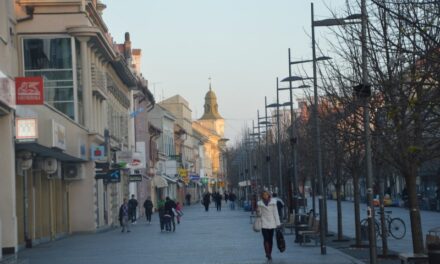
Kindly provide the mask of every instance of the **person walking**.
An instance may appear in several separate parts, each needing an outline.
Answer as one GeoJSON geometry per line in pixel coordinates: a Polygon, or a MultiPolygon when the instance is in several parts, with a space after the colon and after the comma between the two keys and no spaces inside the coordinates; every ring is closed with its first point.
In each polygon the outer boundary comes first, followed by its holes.
{"type": "Polygon", "coordinates": [[[281,198],[278,197],[276,193],[273,193],[272,195],[273,199],[277,200],[276,201],[278,212],[280,220],[284,219],[283,218],[283,209],[285,205],[281,198]]]}
{"type": "Polygon", "coordinates": [[[208,192],[203,196],[203,204],[205,208],[205,211],[208,212],[209,210],[210,200],[210,196],[208,192]]]}
{"type": "Polygon", "coordinates": [[[169,214],[171,219],[170,219],[172,224],[173,230],[174,233],[176,228],[175,219],[175,214],[174,212],[176,208],[176,203],[171,199],[167,196],[165,202],[165,214],[169,214]]]}
{"type": "Polygon", "coordinates": [[[231,210],[235,210],[235,206],[236,196],[232,191],[229,195],[230,207],[231,210]]]}
{"type": "Polygon", "coordinates": [[[187,206],[190,206],[191,202],[191,194],[189,193],[187,193],[185,197],[187,206]]]}
{"type": "Polygon", "coordinates": [[[129,225],[129,208],[126,197],[125,199],[124,197],[123,203],[120,207],[119,212],[119,220],[121,224],[122,228],[122,232],[127,231],[125,232],[130,232],[129,225]]]}
{"type": "Polygon", "coordinates": [[[214,199],[216,206],[217,211],[221,211],[222,201],[222,195],[218,192],[217,192],[214,197],[214,199]]]}
{"type": "Polygon", "coordinates": [[[151,225],[151,219],[153,207],[153,202],[152,204],[151,198],[152,197],[148,196],[143,205],[143,206],[145,210],[146,219],[149,225],[150,223],[151,225]]]}
{"type": "Polygon", "coordinates": [[[132,195],[131,198],[128,203],[129,209],[129,218],[131,221],[131,222],[135,224],[136,222],[136,217],[138,202],[135,198],[135,195],[132,195]]]}
{"type": "Polygon", "coordinates": [[[229,196],[228,192],[225,191],[224,196],[225,204],[229,203],[228,202],[229,196]]]}
{"type": "Polygon", "coordinates": [[[261,200],[257,204],[257,216],[261,217],[262,228],[261,230],[263,237],[264,241],[264,248],[266,256],[268,263],[272,263],[272,256],[273,238],[275,229],[281,225],[278,212],[277,205],[277,199],[271,199],[269,192],[263,191],[261,195],[261,200]]]}
{"type": "Polygon", "coordinates": [[[164,219],[165,211],[165,201],[161,200],[158,201],[158,207],[157,205],[159,218],[161,232],[163,232],[165,228],[165,223],[164,219]]]}

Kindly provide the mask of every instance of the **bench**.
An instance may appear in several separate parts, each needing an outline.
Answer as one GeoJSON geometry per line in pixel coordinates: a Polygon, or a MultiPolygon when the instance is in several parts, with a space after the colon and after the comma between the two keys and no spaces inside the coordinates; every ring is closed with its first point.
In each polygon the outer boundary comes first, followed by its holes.
{"type": "Polygon", "coordinates": [[[295,213],[293,212],[290,216],[288,220],[289,221],[282,224],[282,228],[283,234],[287,235],[291,235],[293,234],[293,230],[295,227],[295,213]],[[290,233],[286,233],[285,231],[286,227],[288,229],[290,229],[290,233]]]}
{"type": "Polygon", "coordinates": [[[419,264],[427,264],[428,262],[428,256],[425,254],[404,253],[403,253],[400,253],[399,256],[400,261],[401,259],[401,264],[412,264],[410,263],[419,264]]]}
{"type": "MultiPolygon", "coordinates": [[[[318,237],[320,233],[320,224],[319,220],[313,219],[313,220],[312,224],[310,228],[311,229],[298,231],[298,234],[301,236],[300,245],[302,245],[304,244],[312,238],[315,240],[315,246],[317,246],[318,242],[318,237]]],[[[311,216],[310,216],[311,218],[313,217],[311,216]]]]}

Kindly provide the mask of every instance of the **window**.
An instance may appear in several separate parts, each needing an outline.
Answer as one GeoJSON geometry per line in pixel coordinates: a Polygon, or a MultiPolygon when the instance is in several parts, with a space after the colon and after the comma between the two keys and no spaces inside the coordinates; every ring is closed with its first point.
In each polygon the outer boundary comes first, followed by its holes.
{"type": "Polygon", "coordinates": [[[63,38],[55,37],[53,38],[42,38],[24,39],[23,45],[25,76],[43,76],[44,80],[44,90],[45,102],[54,107],[75,121],[75,108],[73,60],[72,51],[72,38],[63,38]]]}

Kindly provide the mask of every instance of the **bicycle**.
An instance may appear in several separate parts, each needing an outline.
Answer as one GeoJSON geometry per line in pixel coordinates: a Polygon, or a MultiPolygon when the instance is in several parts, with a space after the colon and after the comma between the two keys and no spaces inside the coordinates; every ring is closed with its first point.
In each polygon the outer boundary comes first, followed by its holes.
{"type": "MultiPolygon", "coordinates": [[[[391,215],[392,211],[385,211],[385,218],[386,224],[388,228],[388,236],[392,235],[391,236],[396,239],[402,239],[406,234],[406,226],[404,222],[401,218],[395,217],[397,218],[393,218],[389,215],[391,215]]],[[[376,237],[381,237],[382,231],[380,227],[381,227],[380,218],[379,220],[375,218],[375,223],[376,237]]],[[[366,227],[368,227],[368,218],[366,218],[361,221],[361,226],[366,227]]],[[[378,215],[379,217],[381,213],[379,211],[378,215]]]]}

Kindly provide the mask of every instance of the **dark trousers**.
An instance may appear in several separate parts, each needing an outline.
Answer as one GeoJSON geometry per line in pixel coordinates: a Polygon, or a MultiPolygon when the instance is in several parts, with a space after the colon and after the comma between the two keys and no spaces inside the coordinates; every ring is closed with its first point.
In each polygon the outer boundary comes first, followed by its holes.
{"type": "Polygon", "coordinates": [[[164,216],[163,219],[164,224],[166,232],[167,231],[171,231],[171,217],[169,216],[164,216]]]}
{"type": "Polygon", "coordinates": [[[264,229],[263,227],[262,232],[262,233],[264,240],[264,246],[265,252],[267,257],[271,257],[272,250],[273,244],[274,229],[264,229]]]}
{"type": "Polygon", "coordinates": [[[221,211],[221,202],[219,202],[217,203],[216,204],[217,211],[221,211]]]}
{"type": "Polygon", "coordinates": [[[209,209],[209,204],[205,203],[204,205],[205,207],[205,211],[208,211],[209,209]]]}
{"type": "Polygon", "coordinates": [[[129,221],[130,219],[132,223],[136,221],[136,210],[134,209],[135,210],[130,210],[129,215],[129,221]]]}
{"type": "Polygon", "coordinates": [[[146,218],[147,221],[150,222],[151,222],[152,210],[145,210],[146,218]]]}

